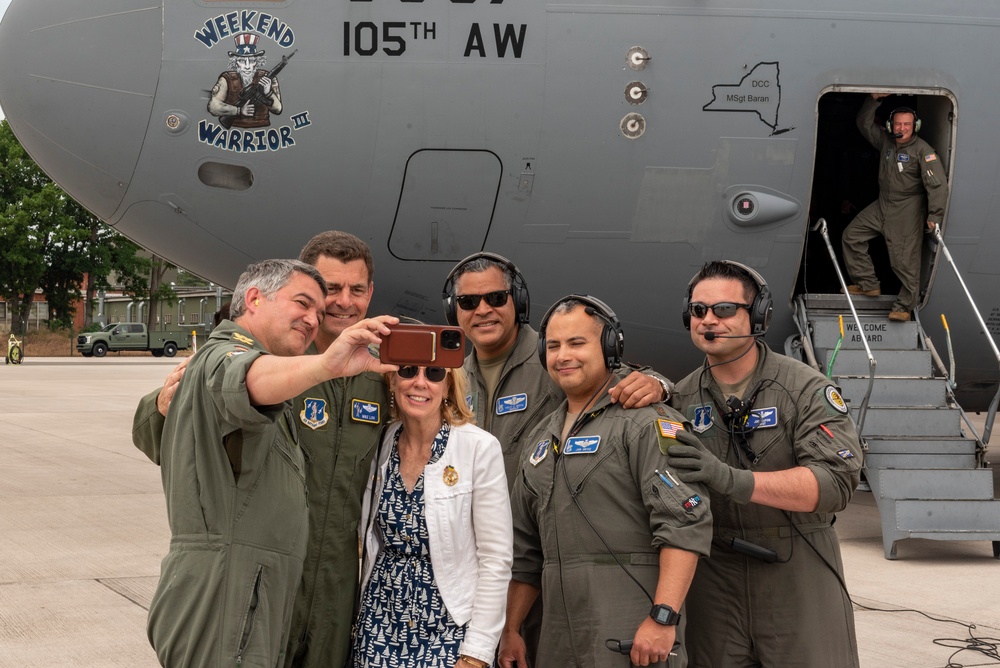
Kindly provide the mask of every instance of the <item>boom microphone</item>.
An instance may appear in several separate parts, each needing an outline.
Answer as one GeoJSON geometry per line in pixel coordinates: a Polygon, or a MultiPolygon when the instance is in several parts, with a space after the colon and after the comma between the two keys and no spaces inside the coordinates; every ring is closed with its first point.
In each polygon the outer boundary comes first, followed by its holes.
{"type": "Polygon", "coordinates": [[[893,135],[892,136],[897,139],[901,138],[904,136],[903,133],[893,133],[893,135]]]}
{"type": "Polygon", "coordinates": [[[724,339],[747,338],[755,338],[760,335],[750,334],[752,335],[719,335],[712,331],[704,332],[704,338],[709,341],[717,339],[724,339]]]}

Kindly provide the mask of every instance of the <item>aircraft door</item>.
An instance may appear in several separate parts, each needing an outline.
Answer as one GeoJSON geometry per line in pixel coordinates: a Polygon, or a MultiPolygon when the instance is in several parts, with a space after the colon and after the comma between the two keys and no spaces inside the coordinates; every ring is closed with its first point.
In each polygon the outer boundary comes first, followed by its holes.
{"type": "MultiPolygon", "coordinates": [[[[830,237],[846,280],[851,280],[844,267],[841,242],[844,229],[864,209],[879,198],[879,151],[868,142],[856,127],[856,119],[861,106],[872,90],[838,88],[824,92],[818,101],[815,158],[809,210],[810,225],[822,217],[827,220],[830,237]]],[[[915,109],[921,122],[918,136],[934,147],[941,165],[941,175],[951,176],[955,118],[953,97],[948,94],[924,94],[917,90],[909,94],[904,91],[884,99],[876,114],[876,121],[883,124],[892,110],[902,107],[915,109]]],[[[809,232],[796,292],[819,294],[840,292],[840,288],[825,245],[818,232],[809,232]]],[[[898,294],[900,284],[890,265],[888,251],[882,236],[869,241],[869,252],[879,278],[883,294],[898,294]]],[[[921,292],[926,294],[934,270],[932,249],[929,243],[924,243],[921,270],[921,292]]]]}
{"type": "Polygon", "coordinates": [[[489,230],[498,196],[502,167],[499,157],[490,151],[474,150],[440,150],[428,149],[415,152],[407,162],[399,202],[388,245],[393,255],[401,260],[432,260],[453,262],[481,250],[489,230]]]}

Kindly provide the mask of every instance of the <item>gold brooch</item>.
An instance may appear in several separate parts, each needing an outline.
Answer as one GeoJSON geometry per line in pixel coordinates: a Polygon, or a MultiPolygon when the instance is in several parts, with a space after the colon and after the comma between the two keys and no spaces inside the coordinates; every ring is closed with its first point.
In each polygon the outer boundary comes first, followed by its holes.
{"type": "Polygon", "coordinates": [[[453,486],[457,483],[459,479],[459,475],[456,469],[451,466],[447,466],[444,470],[443,475],[443,482],[448,486],[453,486]]]}

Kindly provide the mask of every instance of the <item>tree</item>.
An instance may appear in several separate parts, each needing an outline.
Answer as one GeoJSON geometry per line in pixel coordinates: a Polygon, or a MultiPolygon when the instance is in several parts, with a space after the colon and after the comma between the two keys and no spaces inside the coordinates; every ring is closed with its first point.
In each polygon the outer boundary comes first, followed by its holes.
{"type": "Polygon", "coordinates": [[[50,310],[49,327],[65,326],[72,323],[73,304],[79,299],[84,276],[89,275],[85,313],[90,317],[90,304],[96,289],[108,289],[107,278],[113,272],[138,295],[146,293],[149,284],[143,279],[149,269],[137,255],[139,248],[91,215],[45,175],[17,142],[6,120],[0,120],[0,244],[5,250],[0,264],[0,295],[6,299],[12,314],[12,330],[19,335],[24,333],[34,293],[40,287],[46,294],[50,310]]]}
{"type": "Polygon", "coordinates": [[[155,329],[158,306],[160,301],[165,301],[172,306],[177,295],[171,286],[163,283],[163,278],[167,271],[176,267],[157,255],[153,255],[149,262],[149,287],[148,291],[150,307],[147,314],[146,322],[147,328],[151,331],[155,329]]]}
{"type": "Polygon", "coordinates": [[[139,247],[93,217],[90,226],[90,247],[85,300],[85,329],[93,324],[92,305],[98,291],[111,289],[110,277],[114,274],[117,286],[126,294],[136,299],[145,299],[148,293],[149,259],[141,256],[139,247]]]}
{"type": "Polygon", "coordinates": [[[209,286],[209,281],[206,280],[190,272],[184,270],[180,270],[177,275],[176,281],[175,282],[177,286],[190,287],[200,287],[204,288],[209,286]]]}

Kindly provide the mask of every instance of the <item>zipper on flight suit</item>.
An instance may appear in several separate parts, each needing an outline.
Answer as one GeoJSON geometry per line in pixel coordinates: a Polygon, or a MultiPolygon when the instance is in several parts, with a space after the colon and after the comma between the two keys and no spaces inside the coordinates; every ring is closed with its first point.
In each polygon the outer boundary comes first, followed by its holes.
{"type": "Polygon", "coordinates": [[[248,604],[243,628],[236,656],[236,665],[241,665],[251,637],[260,600],[259,593],[262,578],[263,566],[258,565],[251,592],[250,600],[248,604]]]}

